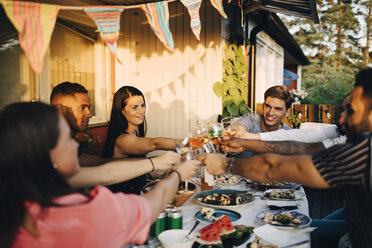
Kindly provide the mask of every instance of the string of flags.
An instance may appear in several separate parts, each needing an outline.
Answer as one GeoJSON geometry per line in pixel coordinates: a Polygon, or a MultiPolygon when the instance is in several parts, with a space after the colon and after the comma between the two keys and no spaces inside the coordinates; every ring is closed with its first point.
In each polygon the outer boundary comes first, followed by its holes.
{"type": "MultiPolygon", "coordinates": [[[[143,10],[151,27],[155,34],[167,49],[172,52],[174,51],[174,43],[172,34],[169,28],[169,16],[168,1],[163,1],[132,6],[102,6],[74,7],[23,1],[14,1],[0,0],[7,16],[18,32],[20,44],[26,55],[33,70],[37,73],[42,72],[43,59],[49,46],[50,41],[58,14],[60,9],[77,10],[83,10],[95,23],[102,39],[116,58],[121,63],[117,54],[117,41],[119,37],[121,15],[125,9],[136,7],[143,10]]],[[[200,40],[201,25],[200,21],[199,12],[202,0],[180,0],[182,4],[186,7],[190,16],[190,26],[197,39],[200,40]]],[[[210,0],[213,7],[225,18],[227,18],[222,5],[222,0],[210,0]]]]}

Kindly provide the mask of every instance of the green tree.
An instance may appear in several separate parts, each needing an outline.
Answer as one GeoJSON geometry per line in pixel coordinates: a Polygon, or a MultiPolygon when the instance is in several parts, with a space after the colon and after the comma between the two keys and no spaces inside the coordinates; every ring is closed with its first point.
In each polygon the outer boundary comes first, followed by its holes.
{"type": "Polygon", "coordinates": [[[318,0],[318,10],[320,21],[320,25],[316,25],[310,20],[288,18],[284,21],[295,38],[311,61],[311,65],[303,67],[302,78],[302,88],[310,94],[302,101],[303,103],[324,104],[341,104],[345,96],[351,91],[355,73],[359,69],[366,66],[369,62],[369,39],[371,35],[370,7],[372,0],[318,0]],[[361,43],[366,40],[366,45],[361,43]],[[363,37],[367,39],[360,39],[363,37]]]}
{"type": "Polygon", "coordinates": [[[366,27],[365,30],[365,36],[366,44],[363,48],[363,52],[364,66],[367,67],[369,66],[371,54],[370,56],[370,41],[372,37],[372,0],[368,0],[364,1],[361,1],[361,6],[364,7],[364,11],[361,11],[361,17],[364,19],[366,27]]]}
{"type": "Polygon", "coordinates": [[[352,91],[354,82],[354,77],[356,69],[346,66],[342,66],[339,69],[335,63],[322,63],[318,60],[314,60],[312,65],[304,68],[303,86],[307,89],[308,96],[301,101],[303,103],[318,104],[341,105],[345,97],[352,91]]]}

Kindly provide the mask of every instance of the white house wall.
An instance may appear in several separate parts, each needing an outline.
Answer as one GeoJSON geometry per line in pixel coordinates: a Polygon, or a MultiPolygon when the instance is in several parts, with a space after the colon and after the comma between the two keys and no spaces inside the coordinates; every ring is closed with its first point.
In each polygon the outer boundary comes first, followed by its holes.
{"type": "Polygon", "coordinates": [[[263,103],[264,99],[264,92],[270,87],[276,85],[283,85],[284,56],[284,51],[282,47],[273,40],[264,32],[260,32],[257,36],[256,55],[256,95],[255,99],[256,103],[263,103]]]}
{"type": "Polygon", "coordinates": [[[175,47],[174,53],[170,53],[162,44],[151,29],[142,10],[138,9],[125,10],[122,16],[121,25],[121,33],[118,43],[118,55],[123,64],[115,63],[115,80],[116,90],[125,85],[135,86],[143,92],[146,98],[148,109],[146,116],[149,137],[161,136],[170,137],[176,137],[180,134],[188,131],[200,121],[204,122],[217,120],[217,115],[222,113],[221,101],[213,92],[213,84],[217,81],[221,81],[222,75],[223,45],[221,38],[221,15],[210,5],[209,1],[203,1],[200,11],[201,22],[202,26],[200,41],[196,39],[190,28],[190,18],[186,8],[180,2],[173,2],[169,4],[170,22],[170,29],[172,33],[175,47]]]}

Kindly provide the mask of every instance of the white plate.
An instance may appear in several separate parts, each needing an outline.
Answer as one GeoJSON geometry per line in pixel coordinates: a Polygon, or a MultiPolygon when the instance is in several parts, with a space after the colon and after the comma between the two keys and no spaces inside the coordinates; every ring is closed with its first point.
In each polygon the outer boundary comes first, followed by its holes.
{"type": "Polygon", "coordinates": [[[224,180],[223,179],[219,179],[219,176],[215,176],[215,179],[216,185],[225,186],[232,186],[240,184],[243,180],[244,179],[243,177],[230,174],[225,174],[221,175],[228,181],[231,180],[228,178],[234,177],[238,180],[235,182],[224,182],[224,180]]]}
{"type": "Polygon", "coordinates": [[[266,210],[268,211],[264,211],[257,214],[256,219],[259,223],[264,224],[268,224],[282,228],[300,228],[308,226],[311,222],[311,218],[303,214],[296,211],[273,210],[266,210]],[[265,221],[264,218],[266,213],[271,213],[272,215],[276,215],[284,212],[288,212],[291,213],[292,217],[295,218],[299,219],[301,222],[301,223],[297,225],[295,224],[275,224],[265,221]]]}
{"type": "Polygon", "coordinates": [[[213,195],[213,193],[223,194],[236,193],[244,193],[246,192],[242,191],[231,189],[213,189],[215,190],[204,191],[199,193],[195,195],[194,199],[198,204],[214,208],[222,208],[229,209],[238,208],[244,206],[246,206],[254,201],[254,197],[252,194],[251,200],[242,204],[236,205],[221,205],[206,203],[199,200],[197,199],[200,197],[209,195],[213,195]]]}
{"type": "Polygon", "coordinates": [[[305,192],[295,190],[287,189],[268,189],[270,190],[266,190],[263,195],[263,199],[271,200],[288,201],[296,201],[301,199],[305,196],[304,193],[305,192]],[[286,192],[292,192],[294,196],[294,199],[277,198],[270,195],[271,196],[266,196],[269,194],[274,191],[275,191],[279,193],[280,194],[282,194],[286,192]]]}

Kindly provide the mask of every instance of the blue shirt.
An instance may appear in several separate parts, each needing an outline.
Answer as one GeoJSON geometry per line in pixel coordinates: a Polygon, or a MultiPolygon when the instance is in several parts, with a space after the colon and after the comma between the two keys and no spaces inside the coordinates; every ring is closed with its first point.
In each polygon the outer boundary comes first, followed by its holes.
{"type": "MultiPolygon", "coordinates": [[[[263,116],[262,114],[251,113],[244,116],[239,119],[238,122],[242,124],[248,128],[248,132],[253,133],[260,133],[265,132],[262,130],[261,123],[263,116]]],[[[288,125],[282,122],[281,121],[282,127],[282,129],[289,130],[291,129],[288,125]]]]}

